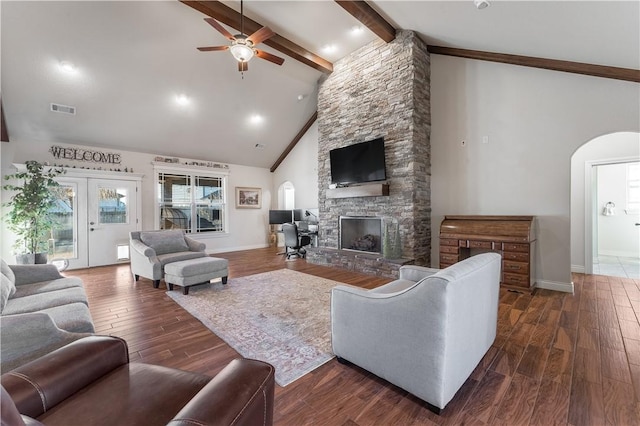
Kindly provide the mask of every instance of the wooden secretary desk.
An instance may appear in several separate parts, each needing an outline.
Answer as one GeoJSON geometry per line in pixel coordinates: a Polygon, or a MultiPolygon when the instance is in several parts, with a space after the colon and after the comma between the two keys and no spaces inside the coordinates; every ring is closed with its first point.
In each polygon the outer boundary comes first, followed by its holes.
{"type": "Polygon", "coordinates": [[[485,252],[495,252],[502,255],[501,285],[522,289],[529,289],[533,287],[535,282],[534,259],[536,233],[534,216],[445,216],[440,228],[440,268],[444,268],[473,255],[485,252]]]}

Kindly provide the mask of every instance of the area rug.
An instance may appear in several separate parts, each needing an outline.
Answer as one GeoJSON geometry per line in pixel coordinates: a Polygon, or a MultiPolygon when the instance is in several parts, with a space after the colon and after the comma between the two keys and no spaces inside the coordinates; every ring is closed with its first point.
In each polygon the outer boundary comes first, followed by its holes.
{"type": "Polygon", "coordinates": [[[330,325],[330,294],[333,287],[342,283],[286,269],[237,278],[230,278],[225,286],[220,282],[190,288],[189,295],[183,295],[180,288],[166,292],[170,297],[243,356],[268,362],[276,368],[275,379],[280,386],[285,386],[332,359],[330,325]]]}

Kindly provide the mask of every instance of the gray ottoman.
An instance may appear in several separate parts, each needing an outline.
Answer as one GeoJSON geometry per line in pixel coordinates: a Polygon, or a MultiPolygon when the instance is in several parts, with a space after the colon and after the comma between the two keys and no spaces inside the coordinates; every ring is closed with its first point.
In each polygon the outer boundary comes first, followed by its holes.
{"type": "Polygon", "coordinates": [[[210,280],[216,278],[222,278],[222,283],[226,285],[228,274],[228,261],[224,259],[212,257],[204,257],[169,263],[164,266],[164,270],[165,274],[164,278],[169,290],[173,290],[173,284],[178,285],[183,287],[183,294],[188,295],[189,286],[209,283],[210,280]]]}

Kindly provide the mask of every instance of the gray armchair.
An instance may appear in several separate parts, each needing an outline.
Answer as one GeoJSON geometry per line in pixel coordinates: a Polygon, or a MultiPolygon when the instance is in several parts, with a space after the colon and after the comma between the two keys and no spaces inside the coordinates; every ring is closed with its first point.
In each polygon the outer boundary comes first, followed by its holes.
{"type": "Polygon", "coordinates": [[[496,338],[501,256],[495,253],[486,253],[469,258],[442,270],[409,266],[401,266],[399,279],[383,286],[370,290],[343,285],[332,288],[331,310],[333,351],[340,361],[349,361],[398,386],[429,403],[433,411],[439,413],[453,397],[478,364],[496,338]]]}
{"type": "Polygon", "coordinates": [[[136,231],[130,233],[130,267],[136,281],[138,281],[140,276],[150,279],[154,282],[154,287],[158,289],[160,281],[164,276],[164,264],[207,256],[205,251],[206,245],[186,236],[182,230],[161,230],[159,231],[136,231]]]}

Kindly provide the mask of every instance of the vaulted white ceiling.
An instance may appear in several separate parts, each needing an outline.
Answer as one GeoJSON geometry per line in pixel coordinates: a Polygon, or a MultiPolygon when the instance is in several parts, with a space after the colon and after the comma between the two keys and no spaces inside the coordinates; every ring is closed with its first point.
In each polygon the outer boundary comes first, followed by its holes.
{"type": "MultiPolygon", "coordinates": [[[[322,73],[261,44],[262,49],[286,59],[281,67],[255,57],[242,77],[229,52],[198,52],[195,47],[228,44],[225,38],[202,20],[205,15],[177,1],[42,1],[0,1],[1,25],[1,80],[2,100],[11,142],[71,143],[263,167],[270,167],[316,110],[317,82],[322,73]],[[51,102],[76,107],[76,115],[65,115],[49,111],[51,102]],[[59,67],[62,60],[74,64],[76,71],[68,74],[59,67]],[[180,93],[187,96],[189,103],[181,106],[175,100],[180,93]],[[254,114],[262,117],[262,122],[252,122],[254,114]]],[[[471,0],[459,1],[377,1],[368,3],[397,28],[416,30],[428,44],[573,61],[635,69],[640,69],[640,2],[636,1],[493,1],[489,9],[477,10],[471,0]]],[[[306,0],[302,1],[245,1],[245,15],[327,60],[334,61],[377,38],[367,29],[355,36],[350,29],[361,24],[333,1],[306,0]],[[323,52],[324,45],[335,44],[334,52],[323,52]]],[[[239,11],[239,1],[224,1],[227,5],[239,11]]]]}

